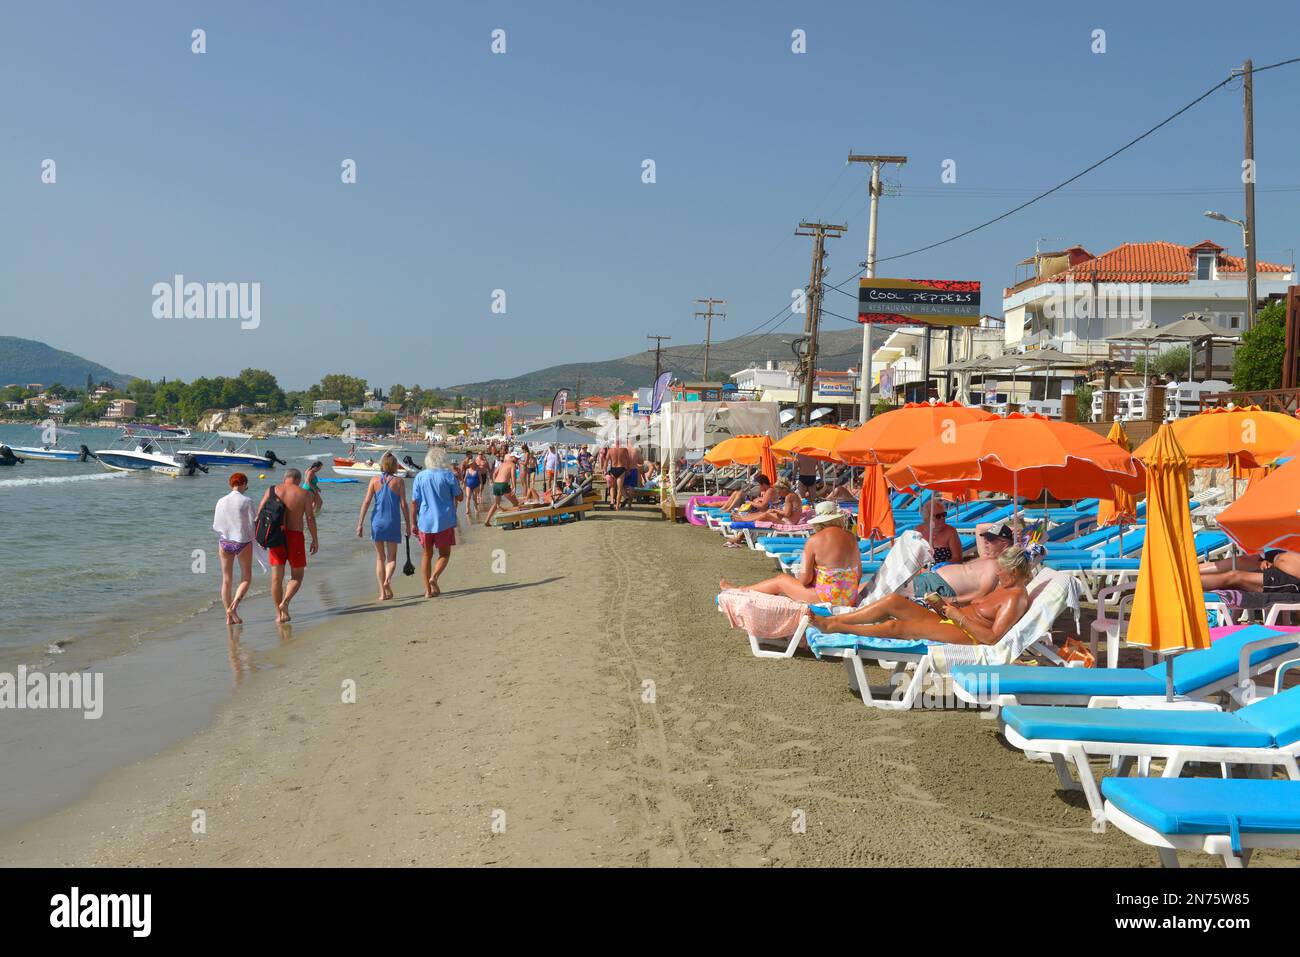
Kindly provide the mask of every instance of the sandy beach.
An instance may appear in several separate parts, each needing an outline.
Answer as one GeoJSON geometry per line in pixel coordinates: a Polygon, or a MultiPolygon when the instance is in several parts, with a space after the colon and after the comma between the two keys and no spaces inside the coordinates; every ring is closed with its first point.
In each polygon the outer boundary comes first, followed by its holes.
{"type": "MultiPolygon", "coordinates": [[[[999,742],[992,723],[968,712],[869,713],[849,691],[840,664],[813,660],[757,661],[712,608],[719,576],[750,580],[767,568],[752,552],[726,552],[708,530],[670,526],[644,508],[616,515],[599,510],[580,523],[510,532],[473,527],[444,580],[445,597],[430,602],[414,597],[416,578],[402,578],[392,605],[362,604],[324,623],[301,628],[287,644],[255,653],[258,667],[210,727],[149,759],[106,776],[81,802],[2,836],[0,862],[6,865],[813,865],[1054,866],[1153,865],[1155,855],[1117,832],[1094,835],[1080,798],[1059,796],[1051,765],[1029,763],[999,742]],[[356,703],[344,703],[344,682],[355,681],[356,703]],[[191,827],[201,809],[207,832],[191,827]]],[[[1256,866],[1286,858],[1260,853],[1256,866]]]]}

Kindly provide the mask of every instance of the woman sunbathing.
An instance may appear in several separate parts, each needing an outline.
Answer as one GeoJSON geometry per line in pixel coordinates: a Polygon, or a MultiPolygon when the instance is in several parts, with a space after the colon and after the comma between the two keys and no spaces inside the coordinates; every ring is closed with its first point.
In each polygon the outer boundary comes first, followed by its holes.
{"type": "Polygon", "coordinates": [[[822,632],[908,640],[929,640],[952,644],[995,644],[1024,615],[1031,603],[1026,588],[1042,551],[1013,546],[998,556],[998,585],[991,593],[967,602],[957,602],[932,593],[921,600],[893,594],[858,610],[838,615],[820,616],[810,613],[811,623],[822,632]]]}
{"type": "MultiPolygon", "coordinates": [[[[784,573],[741,589],[771,595],[781,595],[797,601],[818,602],[842,606],[855,604],[861,573],[861,557],[856,536],[845,529],[849,514],[840,511],[833,503],[821,502],[809,524],[820,527],[804,545],[800,577],[784,573]]],[[[723,591],[737,587],[722,579],[719,586],[723,591]]]]}
{"type": "MultiPolygon", "coordinates": [[[[772,491],[781,503],[780,507],[773,507],[763,511],[737,512],[732,513],[732,521],[761,522],[792,525],[801,523],[803,515],[803,503],[799,496],[784,484],[777,484],[772,491]]],[[[739,547],[745,538],[743,532],[738,532],[724,539],[724,545],[731,547],[739,547]]]]}

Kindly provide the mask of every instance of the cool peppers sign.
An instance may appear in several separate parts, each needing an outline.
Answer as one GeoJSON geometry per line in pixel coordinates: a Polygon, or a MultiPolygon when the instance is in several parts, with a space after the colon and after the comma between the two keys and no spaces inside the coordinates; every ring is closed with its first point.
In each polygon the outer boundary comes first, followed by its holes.
{"type": "Polygon", "coordinates": [[[871,278],[859,281],[859,322],[909,325],[976,326],[980,319],[980,283],[976,281],[871,278]]]}

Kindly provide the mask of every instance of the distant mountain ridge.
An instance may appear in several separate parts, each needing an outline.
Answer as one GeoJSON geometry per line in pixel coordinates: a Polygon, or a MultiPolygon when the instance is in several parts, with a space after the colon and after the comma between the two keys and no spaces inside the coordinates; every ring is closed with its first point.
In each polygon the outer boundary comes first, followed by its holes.
{"type": "Polygon", "coordinates": [[[68,388],[84,389],[87,373],[96,384],[107,380],[117,387],[123,387],[132,377],[115,371],[70,352],[56,349],[40,341],[11,336],[0,336],[0,387],[12,384],[24,385],[38,383],[46,387],[59,383],[68,388]]]}
{"type": "MultiPolygon", "coordinates": [[[[440,387],[440,391],[502,400],[549,399],[558,388],[580,386],[583,396],[624,394],[653,384],[655,364],[654,349],[610,360],[569,363],[545,368],[516,376],[440,387]]],[[[801,335],[801,331],[790,330],[775,334],[760,334],[713,342],[710,351],[710,378],[719,380],[750,366],[763,366],[768,361],[791,361],[795,359],[790,342],[801,335]]],[[[818,368],[838,371],[861,364],[862,328],[830,329],[823,327],[819,337],[818,368]]],[[[681,380],[701,380],[704,369],[704,343],[663,348],[662,368],[681,380]]],[[[879,346],[894,329],[885,327],[875,327],[873,331],[873,344],[879,346]]]]}

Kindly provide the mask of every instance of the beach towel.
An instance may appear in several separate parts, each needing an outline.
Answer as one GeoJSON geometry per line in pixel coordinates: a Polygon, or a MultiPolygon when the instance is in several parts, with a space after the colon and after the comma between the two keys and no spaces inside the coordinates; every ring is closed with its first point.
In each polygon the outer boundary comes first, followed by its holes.
{"type": "Polygon", "coordinates": [[[812,530],[812,525],[808,523],[791,524],[787,524],[767,522],[756,522],[752,523],[754,527],[766,529],[780,533],[788,533],[808,531],[812,530]]]}
{"type": "Polygon", "coordinates": [[[808,605],[782,596],[773,596],[741,589],[730,589],[719,593],[718,604],[731,626],[741,628],[759,639],[774,639],[787,638],[795,632],[808,605]]]}

